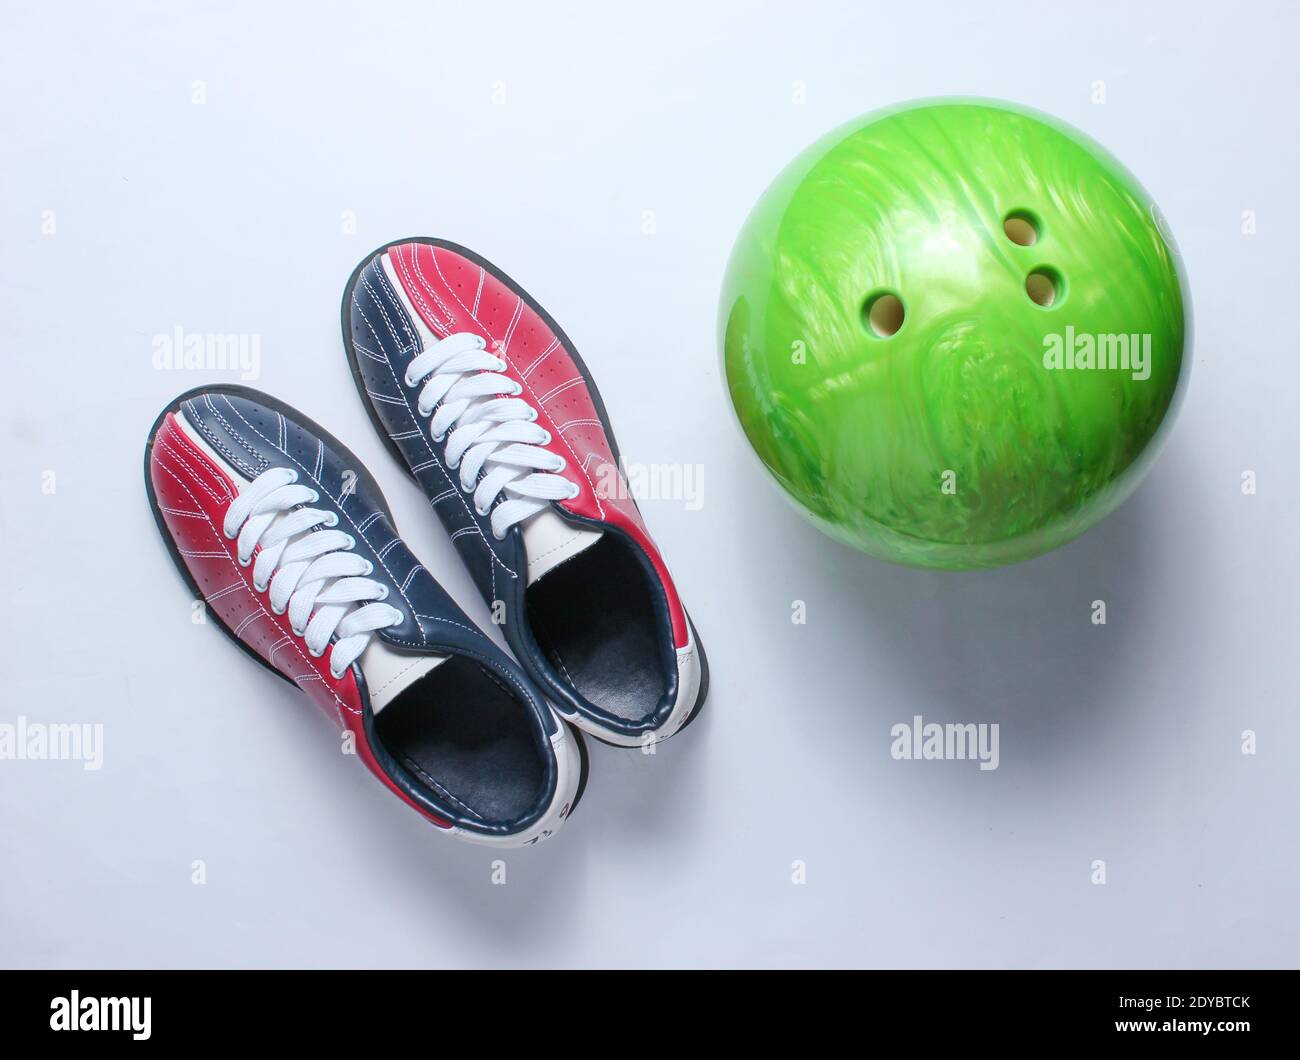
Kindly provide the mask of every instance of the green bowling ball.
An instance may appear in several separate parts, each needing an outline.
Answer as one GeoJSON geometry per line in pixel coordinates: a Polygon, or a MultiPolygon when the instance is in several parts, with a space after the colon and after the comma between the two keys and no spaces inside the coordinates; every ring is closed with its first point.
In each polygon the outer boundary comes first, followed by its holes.
{"type": "Polygon", "coordinates": [[[1114,158],[1075,129],[1019,107],[981,99],[911,103],[868,115],[833,132],[797,157],[766,190],[741,231],[724,278],[719,324],[727,389],[745,435],[770,473],[815,524],[832,537],[885,560],[959,570],[1027,560],[1073,539],[1120,505],[1146,472],[1173,412],[1190,351],[1190,309],[1176,247],[1150,197],[1114,158]]]}

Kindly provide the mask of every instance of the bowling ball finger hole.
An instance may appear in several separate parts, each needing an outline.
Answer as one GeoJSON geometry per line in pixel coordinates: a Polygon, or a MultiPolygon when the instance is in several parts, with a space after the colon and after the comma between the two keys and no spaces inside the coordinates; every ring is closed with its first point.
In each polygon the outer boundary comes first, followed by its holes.
{"type": "Polygon", "coordinates": [[[1027,294],[1034,303],[1045,309],[1050,308],[1060,302],[1064,295],[1064,282],[1059,272],[1052,268],[1042,267],[1030,272],[1026,278],[1025,287],[1027,294]]]}
{"type": "Polygon", "coordinates": [[[1040,226],[1036,217],[1027,211],[1013,211],[1005,217],[1003,225],[1004,231],[1007,237],[1011,242],[1024,247],[1032,246],[1037,243],[1040,237],[1040,226]]]}
{"type": "Polygon", "coordinates": [[[864,326],[875,337],[884,339],[894,336],[901,328],[905,320],[905,308],[901,300],[895,293],[886,291],[870,295],[863,304],[862,315],[864,326]]]}

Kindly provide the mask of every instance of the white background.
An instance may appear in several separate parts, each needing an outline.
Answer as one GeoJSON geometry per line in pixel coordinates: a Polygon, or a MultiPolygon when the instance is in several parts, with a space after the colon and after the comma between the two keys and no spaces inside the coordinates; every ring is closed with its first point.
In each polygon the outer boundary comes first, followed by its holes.
{"type": "Polygon", "coordinates": [[[105,764],[0,761],[0,964],[122,966],[690,965],[1294,966],[1300,958],[1300,724],[1296,716],[1297,195],[1295,9],[1279,4],[356,4],[87,5],[6,3],[0,25],[0,289],[4,686],[0,720],[103,723],[105,764]],[[704,506],[643,502],[711,655],[714,690],[700,722],[653,757],[595,746],[586,801],[554,842],[506,857],[507,885],[491,884],[492,853],[444,840],[337,749],[336,735],[300,695],[189,618],[189,604],[144,503],[140,461],[155,413],[177,392],[233,373],[155,370],[152,337],[174,330],[258,335],[263,388],[323,423],[365,459],[384,486],[408,543],[480,623],[488,616],[424,500],[379,444],[354,393],[341,349],[337,304],[350,269],[378,243],[414,233],[453,238],[499,263],[558,317],[598,379],[629,462],[702,465],[704,506]],[[758,468],[733,422],[721,386],[715,331],[720,274],[743,217],[780,166],[833,125],[896,100],[952,92],[1009,98],[1053,113],[1105,143],[1153,193],[1181,244],[1196,315],[1194,371],[1178,425],[1148,481],[1119,512],[1074,545],[1016,568],[960,576],[890,567],[831,544],[795,515],[758,468]],[[919,712],[928,720],[1001,723],[1001,766],[891,760],[889,728],[919,712]],[[1107,601],[1108,625],[1090,624],[1095,599],[1107,601]],[[1242,471],[1257,473],[1258,495],[1242,496],[1242,471]],[[1241,753],[1245,729],[1258,733],[1258,754],[1241,753]],[[806,601],[807,625],[791,624],[794,600],[806,601]]]}

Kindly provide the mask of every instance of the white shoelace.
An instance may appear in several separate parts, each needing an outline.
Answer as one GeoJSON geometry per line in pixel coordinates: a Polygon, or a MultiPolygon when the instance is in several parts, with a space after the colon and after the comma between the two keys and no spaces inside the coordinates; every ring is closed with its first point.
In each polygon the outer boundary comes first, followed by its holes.
{"type": "Polygon", "coordinates": [[[339,638],[331,650],[330,671],[338,680],[367,647],[374,631],[402,622],[402,611],[381,602],[388,594],[387,586],[368,577],[375,569],[369,561],[351,551],[357,542],[350,534],[332,528],[339,522],[336,513],[303,506],[320,500],[318,492],[297,482],[297,471],[280,467],[266,470],[243,489],[229,507],[222,528],[228,540],[238,538],[238,561],[247,567],[255,548],[260,547],[253,569],[253,585],[258,592],[268,592],[271,609],[280,616],[287,610],[293,632],[304,639],[312,657],[321,657],[335,632],[339,638]]]}
{"type": "Polygon", "coordinates": [[[430,428],[433,442],[445,442],[446,467],[459,471],[461,490],[472,493],[476,512],[484,517],[491,511],[490,523],[494,536],[501,541],[511,526],[546,508],[550,501],[575,498],[580,490],[558,474],[567,466],[564,458],[539,447],[549,444],[553,435],[535,422],[539,412],[520,397],[524,387],[503,374],[507,362],[487,350],[484,339],[462,331],[433,342],[409,363],[404,380],[408,388],[422,385],[416,406],[422,416],[432,416],[430,428]],[[492,508],[498,496],[504,493],[507,498],[492,508]]]}

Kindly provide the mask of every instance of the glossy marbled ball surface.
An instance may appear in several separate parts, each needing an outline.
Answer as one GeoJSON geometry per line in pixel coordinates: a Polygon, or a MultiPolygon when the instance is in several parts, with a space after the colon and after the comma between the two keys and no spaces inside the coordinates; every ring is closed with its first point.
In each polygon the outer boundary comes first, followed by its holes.
{"type": "Polygon", "coordinates": [[[986,567],[1023,560],[1070,541],[1113,510],[1138,485],[1172,412],[1191,336],[1177,253],[1150,198],[1120,164],[1084,135],[1042,115],[987,100],[911,103],[867,116],[834,132],[799,156],[764,193],[738,238],[723,284],[720,325],[726,385],[743,431],[765,466],[816,525],[835,538],[889,561],[944,568],[986,567]]]}

